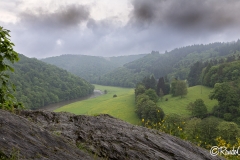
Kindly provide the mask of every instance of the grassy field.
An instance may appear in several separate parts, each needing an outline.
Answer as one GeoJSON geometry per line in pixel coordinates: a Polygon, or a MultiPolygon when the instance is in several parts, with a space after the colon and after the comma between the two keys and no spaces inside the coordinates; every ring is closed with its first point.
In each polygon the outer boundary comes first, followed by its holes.
{"type": "Polygon", "coordinates": [[[56,110],[54,111],[58,112],[63,111],[70,112],[75,114],[94,115],[102,113],[111,115],[115,117],[123,120],[133,124],[138,124],[139,120],[134,111],[135,111],[134,89],[115,87],[105,86],[95,85],[95,89],[101,90],[102,91],[107,90],[107,94],[102,95],[98,97],[77,102],[67,105],[56,110]],[[112,98],[115,93],[118,97],[112,98]]]}
{"type": "MultiPolygon", "coordinates": [[[[103,113],[108,114],[133,124],[139,124],[140,122],[134,111],[135,111],[134,94],[134,89],[115,87],[95,85],[95,89],[101,90],[102,91],[107,90],[107,94],[102,95],[98,97],[77,102],[70,104],[55,110],[57,112],[63,111],[70,112],[75,114],[94,115],[103,113]],[[117,96],[116,98],[112,98],[115,93],[117,96]]],[[[185,108],[189,103],[194,101],[199,98],[203,99],[207,106],[209,113],[212,108],[218,102],[215,100],[211,100],[207,97],[212,89],[207,87],[201,86],[195,86],[188,88],[188,93],[184,98],[177,97],[173,97],[169,95],[164,96],[163,101],[159,100],[158,104],[163,110],[167,114],[174,113],[185,116],[189,116],[190,112],[185,108]],[[168,101],[164,100],[168,97],[168,101]]]]}
{"type": "Polygon", "coordinates": [[[210,100],[208,97],[212,89],[204,86],[199,86],[201,85],[197,86],[196,86],[188,88],[188,94],[184,97],[183,98],[177,97],[173,97],[170,95],[168,95],[164,96],[162,102],[160,99],[159,102],[156,104],[162,108],[166,115],[167,114],[174,113],[185,116],[189,116],[190,114],[190,113],[186,108],[186,107],[190,102],[194,102],[195,100],[200,98],[203,99],[204,102],[207,107],[209,113],[212,110],[213,106],[217,104],[217,101],[215,100],[210,100]],[[166,98],[168,98],[168,101],[165,101],[166,98]]]}

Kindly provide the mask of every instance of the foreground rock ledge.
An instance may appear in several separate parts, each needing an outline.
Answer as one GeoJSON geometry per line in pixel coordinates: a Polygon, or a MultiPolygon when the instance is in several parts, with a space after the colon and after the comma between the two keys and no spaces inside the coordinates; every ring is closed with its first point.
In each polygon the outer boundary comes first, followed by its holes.
{"type": "Polygon", "coordinates": [[[18,111],[17,115],[1,110],[0,111],[0,156],[5,157],[17,156],[18,159],[62,159],[66,160],[83,159],[114,159],[118,160],[125,159],[149,159],[153,160],[162,159],[173,160],[171,159],[194,160],[223,159],[223,158],[211,156],[209,152],[190,143],[169,135],[153,130],[138,126],[135,126],[107,115],[91,116],[75,115],[68,113],[57,113],[46,111],[18,111]]]}

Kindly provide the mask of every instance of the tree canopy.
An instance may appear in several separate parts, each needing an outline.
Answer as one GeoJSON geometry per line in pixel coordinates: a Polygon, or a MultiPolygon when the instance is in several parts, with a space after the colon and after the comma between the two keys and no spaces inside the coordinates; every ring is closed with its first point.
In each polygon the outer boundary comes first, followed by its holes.
{"type": "Polygon", "coordinates": [[[171,91],[172,96],[181,96],[181,98],[185,95],[187,95],[187,85],[185,81],[181,80],[174,79],[176,80],[173,80],[171,84],[171,88],[170,93],[171,91]]]}
{"type": "Polygon", "coordinates": [[[18,53],[13,49],[14,43],[11,42],[10,37],[10,30],[4,29],[4,28],[0,26],[0,108],[5,109],[11,110],[14,107],[18,106],[18,105],[15,98],[10,92],[11,90],[15,90],[15,88],[13,84],[9,81],[9,71],[13,72],[14,70],[9,64],[9,63],[13,63],[19,60],[18,53]]]}
{"type": "MultiPolygon", "coordinates": [[[[41,60],[47,63],[55,65],[72,73],[92,83],[95,83],[101,80],[101,76],[110,72],[119,67],[121,67],[125,64],[138,59],[145,56],[145,54],[135,55],[122,56],[112,57],[101,57],[97,56],[81,55],[74,55],[66,54],[68,55],[63,55],[59,56],[46,58],[41,60]]],[[[122,84],[125,86],[128,84],[122,84]]]]}
{"type": "Polygon", "coordinates": [[[193,104],[192,112],[193,116],[195,116],[199,118],[204,118],[204,117],[207,113],[207,109],[206,105],[205,105],[203,100],[201,99],[196,99],[196,100],[193,104]]]}
{"type": "Polygon", "coordinates": [[[223,82],[225,83],[216,83],[212,92],[209,97],[212,99],[214,99],[218,100],[218,106],[216,106],[213,110],[214,115],[218,117],[224,118],[224,119],[229,121],[233,120],[237,122],[238,123],[240,122],[238,117],[240,116],[240,98],[239,100],[240,94],[240,89],[237,85],[232,82],[231,83],[227,82],[223,82]]]}
{"type": "Polygon", "coordinates": [[[95,87],[85,80],[55,66],[47,64],[34,58],[29,58],[23,55],[19,54],[20,61],[12,66],[15,68],[15,73],[11,75],[11,79],[16,85],[16,91],[15,95],[17,99],[23,103],[26,108],[37,109],[49,104],[78,98],[86,96],[92,93],[95,87]]]}
{"type": "MultiPolygon", "coordinates": [[[[164,117],[165,115],[163,111],[160,107],[157,106],[156,102],[157,102],[159,98],[154,89],[150,88],[151,87],[156,86],[151,83],[148,83],[148,81],[151,82],[151,78],[153,83],[153,78],[151,77],[145,77],[142,82],[142,83],[137,85],[135,89],[135,97],[136,107],[136,111],[135,111],[139,118],[143,120],[150,121],[156,123],[160,122],[164,117]],[[149,87],[148,88],[148,89],[145,88],[149,87]]],[[[155,78],[154,81],[155,83],[155,78]]]]}
{"type": "MultiPolygon", "coordinates": [[[[116,69],[99,77],[94,83],[105,85],[109,85],[125,87],[132,87],[141,82],[143,78],[152,75],[157,78],[162,77],[167,75],[169,80],[176,78],[184,80],[188,78],[189,86],[192,86],[202,84],[203,77],[201,75],[202,69],[208,66],[209,63],[210,67],[212,65],[219,64],[225,62],[231,62],[239,58],[240,52],[240,39],[239,41],[228,43],[213,43],[205,45],[201,44],[177,48],[169,52],[165,52],[165,54],[159,54],[159,52],[153,51],[145,56],[134,61],[128,63],[124,65],[120,68],[116,68],[116,69]]],[[[237,70],[233,73],[237,76],[237,70]]],[[[164,95],[166,94],[163,88],[164,95]]],[[[211,87],[215,86],[213,84],[211,87]]]]}

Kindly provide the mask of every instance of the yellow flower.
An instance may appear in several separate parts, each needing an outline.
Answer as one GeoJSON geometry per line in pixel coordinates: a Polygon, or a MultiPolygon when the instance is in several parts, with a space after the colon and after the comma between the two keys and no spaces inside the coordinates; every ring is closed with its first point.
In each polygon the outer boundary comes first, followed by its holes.
{"type": "Polygon", "coordinates": [[[144,118],[143,117],[142,122],[144,122],[144,118]]]}

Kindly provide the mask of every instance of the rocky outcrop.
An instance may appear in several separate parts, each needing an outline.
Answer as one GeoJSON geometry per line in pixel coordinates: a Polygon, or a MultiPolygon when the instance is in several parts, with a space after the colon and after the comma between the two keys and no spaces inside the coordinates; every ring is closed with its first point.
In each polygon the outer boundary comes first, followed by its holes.
{"type": "Polygon", "coordinates": [[[48,131],[39,125],[33,123],[27,119],[10,113],[2,110],[0,110],[0,159],[10,159],[8,158],[17,159],[47,159],[54,160],[63,159],[68,160],[73,159],[93,159],[89,155],[84,152],[76,147],[75,143],[70,143],[66,140],[60,136],[58,136],[48,131]]]}
{"type": "Polygon", "coordinates": [[[215,159],[221,159],[223,158],[211,156],[209,152],[190,143],[169,135],[142,127],[132,125],[120,120],[107,115],[92,116],[76,115],[68,113],[57,113],[46,111],[19,111],[16,115],[0,110],[0,155],[7,156],[11,156],[13,149],[18,151],[18,156],[22,159],[63,159],[67,160],[74,159],[114,159],[118,160],[125,159],[167,159],[198,160],[202,159],[206,160],[215,159]]]}

